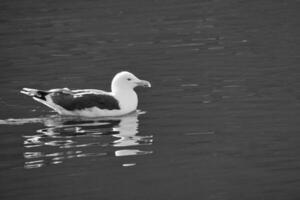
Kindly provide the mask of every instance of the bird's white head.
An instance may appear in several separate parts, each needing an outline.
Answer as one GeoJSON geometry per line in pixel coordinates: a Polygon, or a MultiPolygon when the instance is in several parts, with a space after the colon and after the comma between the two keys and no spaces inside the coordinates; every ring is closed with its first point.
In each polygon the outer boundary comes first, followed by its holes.
{"type": "Polygon", "coordinates": [[[113,93],[118,91],[119,90],[133,89],[138,86],[148,87],[152,87],[151,86],[150,82],[145,80],[141,80],[131,73],[126,71],[122,71],[115,75],[112,81],[111,88],[113,93]]]}

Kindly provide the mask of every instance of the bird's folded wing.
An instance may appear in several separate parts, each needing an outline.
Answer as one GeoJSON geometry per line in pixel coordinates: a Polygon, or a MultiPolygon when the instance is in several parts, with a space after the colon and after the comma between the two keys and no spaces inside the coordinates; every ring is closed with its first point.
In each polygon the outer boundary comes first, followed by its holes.
{"type": "Polygon", "coordinates": [[[111,110],[120,109],[119,103],[117,99],[116,99],[111,95],[110,94],[100,90],[67,90],[63,89],[61,90],[55,89],[57,90],[52,90],[51,93],[50,97],[55,104],[60,106],[67,110],[71,111],[76,110],[81,110],[90,108],[95,107],[102,109],[111,110]]]}
{"type": "Polygon", "coordinates": [[[47,92],[52,93],[57,93],[58,92],[59,93],[60,92],[68,94],[73,94],[72,90],[71,90],[68,88],[55,88],[57,89],[52,89],[47,92]]]}

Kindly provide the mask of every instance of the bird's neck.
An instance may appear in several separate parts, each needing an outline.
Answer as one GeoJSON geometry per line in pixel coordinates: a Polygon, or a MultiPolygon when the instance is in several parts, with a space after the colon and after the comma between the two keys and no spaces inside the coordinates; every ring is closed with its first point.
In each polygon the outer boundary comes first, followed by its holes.
{"type": "Polygon", "coordinates": [[[137,108],[138,102],[138,98],[136,92],[132,89],[126,89],[122,88],[124,89],[115,90],[112,92],[115,97],[119,102],[120,108],[126,112],[132,112],[136,110],[137,108]]]}

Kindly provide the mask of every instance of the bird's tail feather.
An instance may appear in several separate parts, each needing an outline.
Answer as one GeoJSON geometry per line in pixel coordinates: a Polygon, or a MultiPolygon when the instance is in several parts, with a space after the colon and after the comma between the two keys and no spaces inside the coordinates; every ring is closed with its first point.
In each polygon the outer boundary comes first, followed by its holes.
{"type": "Polygon", "coordinates": [[[29,88],[23,88],[20,92],[29,96],[37,98],[42,100],[46,100],[45,95],[46,97],[49,93],[50,92],[35,89],[29,88]]]}
{"type": "Polygon", "coordinates": [[[33,99],[51,108],[60,114],[62,113],[59,107],[58,109],[57,107],[54,103],[48,100],[50,99],[45,97],[48,97],[46,96],[52,93],[52,91],[48,91],[40,90],[29,88],[23,88],[20,92],[29,96],[33,97],[33,99]]]}
{"type": "Polygon", "coordinates": [[[38,90],[29,88],[23,88],[20,92],[29,96],[33,96],[36,95],[38,90]]]}

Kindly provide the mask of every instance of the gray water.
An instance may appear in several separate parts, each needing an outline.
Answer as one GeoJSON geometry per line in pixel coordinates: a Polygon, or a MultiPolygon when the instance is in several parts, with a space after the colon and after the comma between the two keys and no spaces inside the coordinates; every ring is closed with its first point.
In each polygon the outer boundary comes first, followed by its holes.
{"type": "Polygon", "coordinates": [[[0,76],[1,95],[0,100],[0,199],[102,199],[199,199],[208,200],[258,199],[283,200],[300,199],[300,148],[299,119],[300,115],[299,22],[299,0],[284,1],[278,0],[252,1],[214,0],[120,1],[73,0],[69,1],[32,0],[28,1],[2,0],[0,4],[1,39],[0,76]],[[46,89],[63,87],[76,88],[93,88],[109,90],[111,78],[121,70],[131,71],[139,77],[151,81],[153,87],[149,89],[137,89],[139,96],[139,111],[124,117],[103,119],[84,119],[60,117],[44,106],[19,93],[22,87],[46,89]]]}

